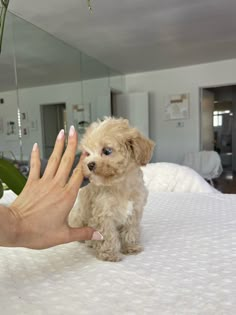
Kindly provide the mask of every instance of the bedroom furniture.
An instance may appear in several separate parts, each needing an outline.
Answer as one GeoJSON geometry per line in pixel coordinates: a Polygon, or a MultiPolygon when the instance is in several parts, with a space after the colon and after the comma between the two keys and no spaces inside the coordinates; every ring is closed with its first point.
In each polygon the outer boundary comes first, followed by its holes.
{"type": "Polygon", "coordinates": [[[206,182],[203,177],[191,168],[177,164],[173,163],[159,162],[161,163],[150,163],[142,167],[144,177],[144,181],[146,186],[149,190],[153,190],[157,192],[194,192],[217,193],[221,193],[206,182]]]}
{"type": "Polygon", "coordinates": [[[186,314],[227,315],[235,314],[236,304],[235,294],[236,290],[236,195],[229,195],[209,193],[196,193],[156,192],[151,189],[142,222],[142,242],[145,250],[137,256],[125,256],[121,262],[115,263],[100,261],[95,258],[93,250],[84,244],[76,242],[40,251],[18,248],[0,248],[0,296],[1,314],[7,315],[20,314],[28,315],[37,314],[57,315],[61,314],[72,315],[95,315],[142,315],[146,314],[161,315],[181,315],[186,314]]]}
{"type": "Polygon", "coordinates": [[[193,169],[201,175],[201,176],[207,180],[213,185],[213,181],[212,180],[220,176],[223,170],[221,160],[219,154],[215,151],[201,151],[199,152],[190,152],[186,154],[185,154],[184,158],[183,165],[187,166],[193,169]]]}

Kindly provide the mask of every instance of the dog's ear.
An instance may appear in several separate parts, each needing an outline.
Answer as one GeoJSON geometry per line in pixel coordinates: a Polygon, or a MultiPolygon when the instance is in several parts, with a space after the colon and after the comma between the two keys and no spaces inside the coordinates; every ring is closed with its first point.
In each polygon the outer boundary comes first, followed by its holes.
{"type": "Polygon", "coordinates": [[[126,146],[127,146],[129,150],[131,150],[133,156],[138,165],[142,166],[147,164],[151,159],[152,156],[155,143],[151,140],[142,135],[136,128],[131,128],[128,136],[126,142],[126,146]]]}

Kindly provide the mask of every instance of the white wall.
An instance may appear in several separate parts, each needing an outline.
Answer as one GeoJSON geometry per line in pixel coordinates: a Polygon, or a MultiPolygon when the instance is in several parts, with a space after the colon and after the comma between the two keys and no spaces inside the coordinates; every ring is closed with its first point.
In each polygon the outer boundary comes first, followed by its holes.
{"type": "Polygon", "coordinates": [[[116,92],[125,92],[126,88],[126,84],[125,77],[124,75],[118,75],[114,76],[111,76],[109,79],[109,85],[111,89],[112,90],[116,92]]]}
{"type": "Polygon", "coordinates": [[[184,154],[190,151],[198,151],[200,148],[200,133],[199,88],[204,87],[236,84],[236,59],[232,60],[211,63],[158,71],[142,73],[132,74],[126,76],[126,86],[127,92],[141,92],[143,91],[150,92],[150,137],[157,143],[154,154],[153,161],[164,161],[180,163],[182,162],[184,154]],[[184,121],[184,127],[177,127],[177,121],[164,121],[164,107],[168,94],[177,94],[179,93],[190,93],[190,118],[184,121]]]}
{"type": "Polygon", "coordinates": [[[119,92],[125,92],[125,77],[121,75],[116,75],[118,76],[99,78],[101,79],[96,79],[83,81],[83,98],[86,104],[91,103],[91,120],[93,121],[99,118],[101,119],[105,116],[111,115],[111,96],[110,94],[111,90],[119,92]]]}
{"type": "Polygon", "coordinates": [[[99,118],[103,118],[106,114],[106,116],[110,115],[111,108],[110,103],[110,92],[109,79],[107,78],[100,78],[102,79],[88,80],[83,82],[83,98],[85,102],[85,104],[90,104],[91,108],[91,120],[93,121],[98,119],[99,118]]]}

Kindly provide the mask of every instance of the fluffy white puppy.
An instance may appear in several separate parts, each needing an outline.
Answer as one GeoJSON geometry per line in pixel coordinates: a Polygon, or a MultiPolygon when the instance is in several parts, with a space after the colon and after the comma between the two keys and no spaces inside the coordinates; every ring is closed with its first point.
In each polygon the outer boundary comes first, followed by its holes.
{"type": "Polygon", "coordinates": [[[118,261],[122,259],[122,254],[136,254],[143,250],[140,244],[140,221],[142,217],[143,209],[147,199],[148,192],[144,185],[143,176],[140,166],[146,165],[150,160],[152,155],[154,144],[151,140],[146,138],[135,128],[130,127],[128,120],[111,118],[105,118],[105,120],[92,123],[88,128],[81,142],[81,150],[87,153],[83,163],[83,172],[85,177],[89,178],[90,183],[79,190],[79,203],[73,208],[69,218],[69,224],[74,227],[90,226],[101,232],[104,238],[102,241],[91,241],[91,246],[95,249],[97,258],[102,260],[111,261],[118,261]]]}

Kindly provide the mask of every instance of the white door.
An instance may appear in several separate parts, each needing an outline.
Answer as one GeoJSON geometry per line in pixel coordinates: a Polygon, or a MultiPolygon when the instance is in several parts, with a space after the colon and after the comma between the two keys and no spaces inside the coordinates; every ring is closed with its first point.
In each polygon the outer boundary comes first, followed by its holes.
{"type": "Polygon", "coordinates": [[[118,94],[114,95],[113,104],[112,108],[113,116],[118,117],[122,117],[128,119],[131,125],[138,128],[143,135],[149,138],[149,114],[148,97],[148,93],[130,93],[126,94],[118,94]]]}

